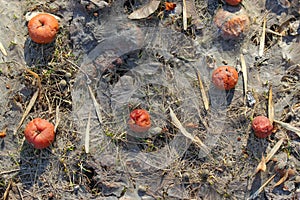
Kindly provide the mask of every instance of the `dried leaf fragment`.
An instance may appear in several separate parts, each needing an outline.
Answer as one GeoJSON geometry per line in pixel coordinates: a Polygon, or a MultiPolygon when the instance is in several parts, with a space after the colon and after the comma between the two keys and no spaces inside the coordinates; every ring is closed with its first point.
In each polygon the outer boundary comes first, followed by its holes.
{"type": "Polygon", "coordinates": [[[280,185],[285,182],[288,178],[289,176],[289,170],[286,170],[284,174],[278,182],[277,181],[273,187],[274,188],[280,185]]]}
{"type": "Polygon", "coordinates": [[[6,129],[8,128],[4,128],[0,133],[0,138],[2,138],[6,137],[6,129]]]}
{"type": "Polygon", "coordinates": [[[130,19],[143,19],[148,17],[155,12],[158,8],[160,4],[160,1],[154,0],[151,1],[147,4],[131,13],[128,17],[130,19]]]}
{"type": "Polygon", "coordinates": [[[176,7],[176,3],[170,2],[165,2],[165,10],[169,11],[173,11],[176,7]]]}

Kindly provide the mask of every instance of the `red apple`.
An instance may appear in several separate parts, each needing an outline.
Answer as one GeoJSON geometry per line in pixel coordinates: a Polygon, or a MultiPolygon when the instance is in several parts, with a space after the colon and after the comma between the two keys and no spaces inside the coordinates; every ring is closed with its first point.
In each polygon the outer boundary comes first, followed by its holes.
{"type": "Polygon", "coordinates": [[[39,149],[43,149],[48,147],[54,140],[55,136],[54,129],[54,125],[46,120],[40,118],[36,118],[34,119],[28,123],[25,129],[24,133],[26,140],[34,146],[34,148],[39,149]]]}
{"type": "Polygon", "coordinates": [[[264,116],[258,116],[254,118],[252,122],[252,128],[254,131],[255,135],[259,138],[265,138],[272,134],[273,126],[268,118],[264,116]]]}
{"type": "Polygon", "coordinates": [[[150,129],[151,125],[150,115],[149,114],[146,110],[142,109],[134,109],[130,114],[130,118],[128,122],[130,129],[134,132],[135,132],[139,133],[144,132],[150,129]]]}

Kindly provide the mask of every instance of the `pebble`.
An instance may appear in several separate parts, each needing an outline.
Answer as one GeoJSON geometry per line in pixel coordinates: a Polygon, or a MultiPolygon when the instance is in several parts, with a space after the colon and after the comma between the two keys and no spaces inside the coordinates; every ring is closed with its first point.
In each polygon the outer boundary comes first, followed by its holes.
{"type": "Polygon", "coordinates": [[[66,72],[65,74],[65,78],[69,79],[70,77],[71,79],[72,75],[70,72],[66,72]]]}
{"type": "Polygon", "coordinates": [[[62,79],[59,83],[59,86],[63,88],[67,85],[67,84],[66,80],[62,79]]]}

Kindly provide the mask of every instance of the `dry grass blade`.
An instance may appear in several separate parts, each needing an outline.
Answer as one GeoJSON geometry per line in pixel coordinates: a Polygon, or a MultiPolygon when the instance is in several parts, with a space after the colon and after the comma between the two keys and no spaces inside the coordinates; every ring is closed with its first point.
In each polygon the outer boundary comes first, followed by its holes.
{"type": "Polygon", "coordinates": [[[88,87],[93,103],[96,111],[97,117],[100,123],[101,124],[102,124],[102,120],[101,109],[99,104],[96,99],[94,94],[89,84],[88,87]]]}
{"type": "Polygon", "coordinates": [[[187,9],[186,0],[183,0],[183,29],[186,30],[187,30],[187,9]]]}
{"type": "Polygon", "coordinates": [[[19,169],[11,169],[13,170],[5,171],[0,172],[0,175],[8,174],[16,172],[19,172],[21,170],[19,169]]]}
{"type": "Polygon", "coordinates": [[[244,89],[244,94],[246,95],[248,90],[247,81],[248,83],[247,68],[244,56],[242,55],[244,54],[240,54],[241,64],[243,77],[244,89]]]}
{"type": "Polygon", "coordinates": [[[202,78],[201,80],[201,75],[199,71],[200,70],[195,69],[196,71],[197,77],[199,84],[201,94],[204,105],[205,110],[208,111],[209,109],[209,103],[208,96],[206,94],[205,89],[203,85],[202,78]]]}
{"type": "Polygon", "coordinates": [[[295,132],[298,136],[299,138],[300,136],[300,129],[293,126],[287,123],[280,121],[274,119],[274,122],[280,125],[284,128],[291,131],[295,132]]]}
{"type": "Polygon", "coordinates": [[[60,115],[59,104],[56,108],[56,115],[55,126],[54,131],[56,132],[58,126],[60,122],[60,115]]]}
{"type": "Polygon", "coordinates": [[[272,90],[272,86],[270,86],[269,90],[268,105],[268,117],[271,123],[272,125],[274,121],[274,106],[273,97],[272,90]]]}
{"type": "Polygon", "coordinates": [[[141,19],[149,17],[149,16],[155,12],[158,8],[160,4],[160,1],[155,0],[151,0],[149,3],[138,9],[131,13],[128,17],[130,19],[141,19]]]}
{"type": "Polygon", "coordinates": [[[260,57],[263,56],[264,52],[265,36],[266,30],[266,17],[264,17],[263,25],[262,34],[260,39],[259,52],[258,54],[260,57]]]}
{"type": "Polygon", "coordinates": [[[274,178],[275,176],[275,174],[267,180],[255,193],[250,196],[247,200],[255,199],[263,190],[265,186],[269,184],[274,178]]]}
{"type": "Polygon", "coordinates": [[[17,189],[20,196],[20,199],[23,200],[24,199],[22,194],[21,190],[17,184],[16,185],[17,189]]]}
{"type": "Polygon", "coordinates": [[[12,182],[12,180],[10,180],[6,189],[3,195],[3,198],[1,199],[5,200],[9,199],[9,192],[11,188],[12,182]]]}
{"type": "Polygon", "coordinates": [[[89,147],[90,135],[90,123],[91,113],[89,112],[88,120],[86,128],[85,137],[85,151],[88,155],[89,151],[89,147]]]}
{"type": "Polygon", "coordinates": [[[2,43],[0,41],[0,50],[4,56],[7,56],[7,53],[2,43]]]}
{"type": "Polygon", "coordinates": [[[38,88],[37,90],[32,97],[24,113],[23,114],[23,115],[18,125],[15,130],[14,129],[13,135],[17,135],[16,134],[22,125],[27,116],[35,103],[40,91],[38,88]]]}
{"type": "Polygon", "coordinates": [[[270,29],[266,29],[266,32],[269,33],[282,37],[283,35],[270,29]]]}
{"type": "Polygon", "coordinates": [[[281,146],[284,140],[282,137],[274,146],[267,155],[266,158],[266,164],[269,160],[270,162],[270,160],[275,154],[279,149],[281,146]]]}
{"type": "Polygon", "coordinates": [[[180,130],[182,134],[193,142],[198,146],[208,155],[209,155],[209,148],[197,137],[192,136],[182,125],[181,122],[180,122],[171,108],[169,108],[170,112],[170,114],[172,121],[176,127],[180,130]]]}

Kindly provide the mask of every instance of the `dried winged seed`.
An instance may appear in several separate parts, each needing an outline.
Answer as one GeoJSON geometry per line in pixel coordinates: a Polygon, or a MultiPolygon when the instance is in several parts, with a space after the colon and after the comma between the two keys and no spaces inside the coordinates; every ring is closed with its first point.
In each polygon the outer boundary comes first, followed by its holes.
{"type": "Polygon", "coordinates": [[[264,156],[262,154],[262,158],[261,161],[258,165],[256,169],[255,174],[259,172],[260,171],[261,171],[265,172],[266,170],[266,160],[264,156]]]}

